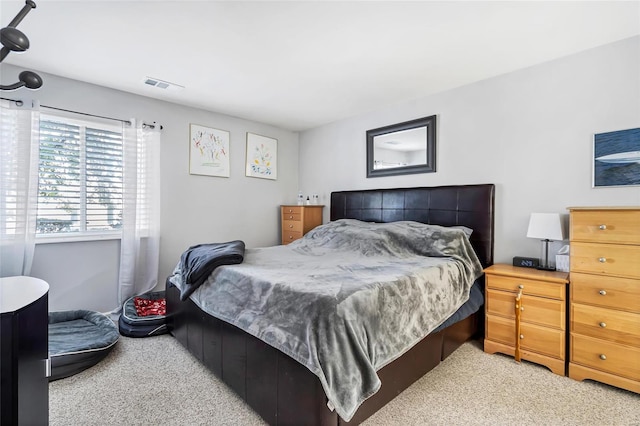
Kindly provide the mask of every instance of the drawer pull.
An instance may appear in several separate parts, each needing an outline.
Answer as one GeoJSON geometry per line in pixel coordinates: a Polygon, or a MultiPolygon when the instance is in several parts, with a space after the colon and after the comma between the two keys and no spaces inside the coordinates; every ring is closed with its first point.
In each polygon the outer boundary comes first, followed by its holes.
{"type": "Polygon", "coordinates": [[[603,257],[601,257],[597,260],[601,263],[606,263],[607,259],[603,257]]]}
{"type": "Polygon", "coordinates": [[[521,333],[521,319],[522,299],[522,289],[520,289],[515,299],[515,346],[514,357],[517,362],[521,362],[521,355],[520,340],[524,337],[521,333]]]}
{"type": "Polygon", "coordinates": [[[605,328],[606,327],[606,323],[604,322],[600,322],[599,325],[601,328],[605,328]]]}
{"type": "Polygon", "coordinates": [[[521,284],[519,285],[518,286],[519,289],[524,289],[524,285],[521,284]]]}
{"type": "Polygon", "coordinates": [[[601,360],[606,360],[607,358],[605,354],[600,354],[599,357],[601,360]]]}
{"type": "Polygon", "coordinates": [[[602,230],[606,230],[607,228],[608,227],[604,224],[600,224],[602,225],[599,225],[599,229],[602,230]]]}
{"type": "Polygon", "coordinates": [[[293,228],[293,225],[289,225],[289,228],[293,228]]]}
{"type": "Polygon", "coordinates": [[[289,219],[293,219],[293,216],[290,216],[289,219]]]}
{"type": "Polygon", "coordinates": [[[599,293],[600,295],[605,296],[607,294],[606,290],[600,290],[599,293]]]}
{"type": "Polygon", "coordinates": [[[294,211],[291,209],[290,208],[288,212],[291,213],[294,211]]]}
{"type": "Polygon", "coordinates": [[[520,334],[519,338],[522,339],[524,339],[524,335],[522,334],[520,334]]]}
{"type": "Polygon", "coordinates": [[[291,235],[290,234],[289,239],[293,239],[293,236],[291,235]]]}

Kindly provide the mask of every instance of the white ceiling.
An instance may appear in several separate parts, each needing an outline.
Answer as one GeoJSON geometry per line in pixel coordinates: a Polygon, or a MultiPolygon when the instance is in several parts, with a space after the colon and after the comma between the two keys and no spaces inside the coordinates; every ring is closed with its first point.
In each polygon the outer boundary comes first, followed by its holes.
{"type": "MultiPolygon", "coordinates": [[[[640,34],[640,1],[501,1],[438,2],[350,1],[301,2],[239,1],[70,1],[36,0],[37,5],[17,27],[29,37],[31,48],[23,54],[11,53],[4,62],[36,70],[156,98],[270,124],[290,130],[303,130],[495,76],[604,44],[640,34]],[[185,89],[163,90],[142,84],[146,75],[182,85],[185,89]]],[[[25,1],[1,1],[0,6],[0,27],[5,27],[22,7],[25,1]]],[[[2,84],[14,83],[18,77],[2,75],[2,84]]]]}

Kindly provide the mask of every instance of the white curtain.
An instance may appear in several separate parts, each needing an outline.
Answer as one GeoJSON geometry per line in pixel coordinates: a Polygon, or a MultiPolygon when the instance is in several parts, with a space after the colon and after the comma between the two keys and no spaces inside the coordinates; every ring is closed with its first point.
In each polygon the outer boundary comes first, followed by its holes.
{"type": "Polygon", "coordinates": [[[37,105],[33,105],[31,101],[17,102],[1,100],[0,105],[0,272],[0,277],[30,274],[35,248],[35,240],[37,201],[39,143],[39,113],[37,105]]]}
{"type": "Polygon", "coordinates": [[[118,295],[120,306],[129,297],[141,294],[154,288],[158,282],[160,223],[160,131],[157,125],[155,129],[131,119],[131,125],[124,124],[124,175],[122,232],[118,295]]]}

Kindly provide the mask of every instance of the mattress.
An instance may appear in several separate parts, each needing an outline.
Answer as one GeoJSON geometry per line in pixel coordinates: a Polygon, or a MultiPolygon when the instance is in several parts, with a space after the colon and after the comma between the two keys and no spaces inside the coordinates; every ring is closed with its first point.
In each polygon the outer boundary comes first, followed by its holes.
{"type": "Polygon", "coordinates": [[[470,290],[469,299],[453,314],[431,333],[438,332],[450,326],[451,325],[461,321],[475,313],[482,308],[484,301],[483,277],[474,282],[470,290]]]}

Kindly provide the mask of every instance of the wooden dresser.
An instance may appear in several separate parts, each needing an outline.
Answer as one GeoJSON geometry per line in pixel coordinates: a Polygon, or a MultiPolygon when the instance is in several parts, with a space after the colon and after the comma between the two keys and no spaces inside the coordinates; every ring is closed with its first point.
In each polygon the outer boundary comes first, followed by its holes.
{"type": "Polygon", "coordinates": [[[571,207],[570,212],[570,276],[571,282],[570,305],[570,352],[569,377],[577,380],[590,379],[640,393],[640,207],[571,207]]]}
{"type": "Polygon", "coordinates": [[[315,227],[322,224],[323,209],[324,205],[281,205],[281,237],[282,244],[287,244],[298,239],[315,227]]]}
{"type": "Polygon", "coordinates": [[[553,372],[560,375],[565,375],[566,317],[566,300],[568,277],[566,272],[545,271],[502,264],[496,264],[485,269],[486,280],[485,303],[486,310],[484,351],[488,353],[498,352],[513,356],[519,361],[523,359],[546,366],[553,372]]]}

